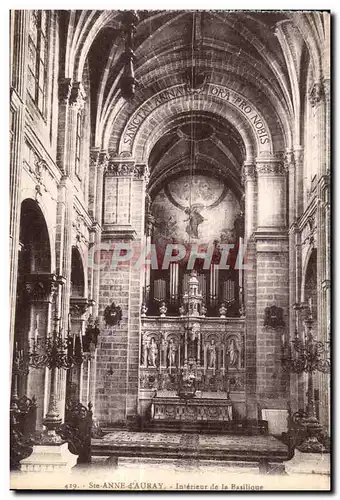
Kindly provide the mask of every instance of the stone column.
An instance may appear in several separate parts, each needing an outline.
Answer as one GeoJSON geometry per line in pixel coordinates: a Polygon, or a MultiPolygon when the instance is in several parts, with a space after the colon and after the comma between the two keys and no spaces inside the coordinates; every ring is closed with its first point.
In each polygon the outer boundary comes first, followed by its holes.
{"type": "Polygon", "coordinates": [[[286,183],[286,170],[282,159],[273,156],[257,159],[256,165],[258,178],[258,211],[257,215],[258,227],[255,237],[256,241],[256,298],[257,332],[256,344],[257,358],[256,374],[257,378],[257,395],[260,406],[267,408],[281,408],[282,400],[286,395],[285,378],[281,365],[282,349],[282,329],[264,326],[265,308],[273,305],[283,309],[285,325],[284,330],[285,336],[288,328],[289,288],[288,284],[289,272],[287,222],[286,183]]]}
{"type": "MultiPolygon", "coordinates": [[[[21,179],[23,160],[23,153],[25,122],[25,112],[27,77],[27,59],[29,10],[14,10],[10,12],[11,18],[11,31],[13,35],[11,49],[12,59],[11,70],[10,109],[11,124],[10,161],[10,277],[10,331],[11,353],[13,349],[16,302],[17,284],[17,274],[19,243],[20,221],[20,203],[21,179]]],[[[12,356],[10,356],[10,366],[12,363],[12,356]]]]}
{"type": "Polygon", "coordinates": [[[256,383],[256,362],[257,358],[256,347],[256,243],[254,239],[254,234],[257,228],[257,176],[254,162],[249,162],[244,165],[245,207],[245,233],[244,235],[247,252],[247,259],[252,268],[244,271],[244,301],[246,313],[246,329],[245,333],[246,339],[245,364],[246,369],[245,378],[246,404],[246,409],[247,419],[257,418],[256,383]]]}
{"type": "MultiPolygon", "coordinates": [[[[30,304],[30,323],[28,337],[24,340],[31,342],[39,338],[43,339],[50,335],[53,329],[52,304],[57,289],[56,284],[57,278],[55,274],[41,273],[37,274],[31,274],[26,277],[25,282],[25,289],[27,300],[30,304]]],[[[27,379],[27,396],[31,398],[34,396],[37,398],[37,428],[38,430],[43,428],[42,422],[45,415],[49,397],[48,376],[48,369],[40,368],[35,369],[31,367],[27,379]]]]}
{"type": "MultiPolygon", "coordinates": [[[[93,188],[93,194],[94,198],[93,205],[93,210],[92,243],[94,247],[91,251],[93,256],[97,253],[99,259],[99,252],[96,251],[101,243],[102,227],[103,197],[104,174],[107,168],[108,162],[108,156],[107,152],[96,149],[91,151],[91,156],[93,168],[96,170],[96,182],[93,188]]],[[[89,270],[91,274],[91,296],[94,301],[94,304],[92,308],[92,313],[94,317],[98,317],[99,313],[99,305],[100,297],[99,293],[100,283],[100,266],[95,265],[89,270]]],[[[91,358],[89,366],[89,400],[93,405],[93,412],[96,416],[95,410],[96,398],[97,363],[97,349],[91,354],[91,358]]]]}
{"type": "Polygon", "coordinates": [[[245,232],[244,237],[246,242],[256,229],[257,225],[257,185],[256,170],[254,162],[245,162],[243,170],[244,179],[245,195],[245,232]]]}
{"type": "MultiPolygon", "coordinates": [[[[298,228],[296,222],[296,169],[294,153],[292,150],[287,150],[285,157],[285,168],[288,173],[288,218],[289,258],[289,321],[285,338],[285,343],[283,355],[288,357],[290,343],[294,336],[297,325],[297,314],[296,305],[299,301],[299,287],[296,289],[297,277],[297,255],[300,251],[300,247],[296,245],[296,240],[298,233],[298,228]]],[[[290,406],[293,412],[297,411],[299,407],[298,398],[298,383],[299,377],[298,375],[286,373],[287,385],[289,379],[290,406]]]]}
{"type": "MultiPolygon", "coordinates": [[[[312,88],[309,98],[315,114],[316,126],[318,133],[317,148],[318,156],[316,160],[318,162],[317,185],[316,193],[317,199],[316,219],[317,229],[316,235],[317,257],[317,297],[318,303],[317,312],[318,316],[317,321],[317,327],[315,333],[318,339],[324,343],[329,341],[330,303],[329,247],[330,243],[329,238],[329,184],[330,162],[330,94],[329,79],[322,83],[316,82],[312,88]]],[[[315,385],[319,388],[320,396],[320,420],[323,425],[329,425],[329,420],[330,416],[329,407],[330,403],[329,382],[330,375],[325,375],[317,372],[315,385]]]]}

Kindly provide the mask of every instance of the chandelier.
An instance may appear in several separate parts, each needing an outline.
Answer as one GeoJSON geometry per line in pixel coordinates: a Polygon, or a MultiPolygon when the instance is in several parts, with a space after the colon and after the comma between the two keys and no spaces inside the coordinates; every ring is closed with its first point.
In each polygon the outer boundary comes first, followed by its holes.
{"type": "Polygon", "coordinates": [[[123,98],[130,101],[134,96],[137,83],[134,72],[134,65],[135,55],[133,49],[133,36],[136,30],[136,25],[139,21],[139,17],[136,11],[122,11],[122,17],[123,31],[125,35],[125,50],[123,54],[124,70],[120,82],[120,87],[123,98]]]}

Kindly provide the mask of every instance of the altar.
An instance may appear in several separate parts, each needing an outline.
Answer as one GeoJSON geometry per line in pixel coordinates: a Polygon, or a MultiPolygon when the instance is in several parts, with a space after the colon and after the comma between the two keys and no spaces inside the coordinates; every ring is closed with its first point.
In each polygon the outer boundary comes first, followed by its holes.
{"type": "Polygon", "coordinates": [[[177,396],[168,396],[160,394],[155,396],[152,400],[151,405],[151,419],[155,421],[176,422],[207,422],[211,423],[216,422],[228,422],[232,420],[232,404],[230,399],[222,399],[202,397],[196,395],[191,399],[184,399],[177,396]]]}
{"type": "Polygon", "coordinates": [[[245,357],[244,318],[207,318],[202,312],[203,299],[196,274],[193,271],[188,281],[188,293],[183,298],[184,315],[179,317],[144,317],[142,323],[140,370],[139,375],[139,402],[140,414],[147,419],[151,416],[153,422],[193,422],[230,422],[233,418],[239,420],[245,417],[245,357]],[[184,394],[193,390],[194,394],[184,394]]]}

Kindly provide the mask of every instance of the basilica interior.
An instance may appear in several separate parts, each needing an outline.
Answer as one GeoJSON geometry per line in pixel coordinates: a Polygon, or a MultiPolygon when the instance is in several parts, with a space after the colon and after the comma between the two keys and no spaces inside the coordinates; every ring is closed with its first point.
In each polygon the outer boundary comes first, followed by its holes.
{"type": "MultiPolygon", "coordinates": [[[[330,12],[161,10],[146,11],[82,10],[13,10],[10,15],[11,30],[10,71],[10,292],[11,411],[17,412],[23,400],[35,407],[34,430],[52,435],[66,420],[70,400],[90,411],[101,434],[124,430],[144,432],[208,432],[215,428],[215,436],[244,432],[280,436],[288,432],[289,418],[299,412],[330,436],[330,12]]],[[[97,439],[93,452],[103,446],[97,439]]]]}

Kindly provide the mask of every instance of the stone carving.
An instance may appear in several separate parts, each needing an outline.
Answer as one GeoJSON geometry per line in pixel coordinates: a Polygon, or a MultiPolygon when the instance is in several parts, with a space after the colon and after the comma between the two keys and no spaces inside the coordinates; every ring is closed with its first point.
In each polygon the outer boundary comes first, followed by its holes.
{"type": "Polygon", "coordinates": [[[158,352],[158,347],[155,341],[155,339],[156,338],[152,337],[150,343],[150,344],[148,347],[148,355],[147,359],[148,361],[147,365],[151,367],[155,367],[157,366],[158,352]]]}
{"type": "Polygon", "coordinates": [[[167,312],[167,307],[164,301],[160,303],[159,312],[160,310],[160,315],[161,317],[165,317],[167,312]]]}
{"type": "Polygon", "coordinates": [[[284,175],[286,172],[286,168],[283,162],[267,162],[263,163],[257,163],[257,173],[267,175],[265,174],[276,175],[284,175]]]}
{"type": "Polygon", "coordinates": [[[224,303],[223,302],[219,309],[220,317],[222,318],[226,318],[227,309],[224,303]]]}
{"type": "Polygon", "coordinates": [[[137,165],[133,162],[126,163],[122,162],[113,162],[109,159],[106,172],[107,174],[119,177],[134,177],[138,179],[143,179],[143,178],[147,180],[148,176],[148,170],[146,165],[142,164],[137,165]]]}
{"type": "Polygon", "coordinates": [[[70,96],[69,99],[69,104],[79,110],[83,108],[85,102],[86,96],[86,95],[85,91],[81,82],[77,82],[72,85],[70,96]]]}
{"type": "Polygon", "coordinates": [[[275,329],[278,328],[283,327],[285,324],[283,320],[283,309],[274,305],[273,306],[265,308],[265,313],[264,326],[267,327],[275,329]]]}
{"type": "Polygon", "coordinates": [[[211,368],[216,369],[216,359],[217,361],[216,348],[215,340],[213,337],[210,341],[210,343],[207,348],[208,358],[208,368],[211,368]]]}
{"type": "Polygon", "coordinates": [[[120,306],[116,306],[114,302],[113,303],[105,308],[104,313],[104,317],[106,325],[113,326],[119,325],[121,320],[122,320],[122,310],[120,306]]]}
{"type": "Polygon", "coordinates": [[[167,359],[169,368],[170,367],[175,367],[176,365],[177,359],[177,354],[178,348],[174,342],[175,341],[171,338],[170,337],[168,348],[168,352],[167,359]]]}
{"type": "Polygon", "coordinates": [[[314,107],[320,102],[324,95],[324,90],[322,85],[321,82],[316,82],[311,89],[309,95],[309,100],[312,106],[313,107],[314,107]]]}
{"type": "Polygon", "coordinates": [[[54,274],[49,274],[35,274],[27,275],[25,282],[24,288],[29,300],[36,301],[47,301],[52,300],[53,294],[57,292],[58,283],[57,282],[57,276],[54,274]]]}
{"type": "Polygon", "coordinates": [[[229,341],[227,349],[227,354],[229,362],[229,367],[233,368],[237,368],[239,365],[240,355],[240,351],[237,342],[236,338],[232,337],[229,341]]]}
{"type": "Polygon", "coordinates": [[[249,179],[250,179],[254,180],[256,177],[256,169],[254,164],[244,164],[243,169],[243,174],[245,178],[245,181],[249,179]]]}

